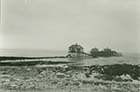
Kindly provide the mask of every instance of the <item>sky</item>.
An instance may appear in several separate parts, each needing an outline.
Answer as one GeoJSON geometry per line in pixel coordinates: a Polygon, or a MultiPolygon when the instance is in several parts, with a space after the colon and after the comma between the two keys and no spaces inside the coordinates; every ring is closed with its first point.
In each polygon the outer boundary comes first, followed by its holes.
{"type": "Polygon", "coordinates": [[[2,49],[31,49],[40,50],[38,49],[45,50],[66,50],[71,44],[78,43],[83,46],[85,50],[89,50],[94,47],[101,49],[106,47],[123,52],[140,52],[140,31],[138,27],[139,23],[140,23],[139,18],[140,11],[139,8],[139,0],[1,0],[1,16],[0,47],[2,49]]]}

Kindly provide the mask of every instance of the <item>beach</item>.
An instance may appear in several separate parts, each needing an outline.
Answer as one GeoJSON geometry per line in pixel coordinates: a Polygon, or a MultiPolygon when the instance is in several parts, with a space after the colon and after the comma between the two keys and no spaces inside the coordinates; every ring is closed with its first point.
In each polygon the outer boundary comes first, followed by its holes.
{"type": "Polygon", "coordinates": [[[125,64],[109,65],[100,66],[100,65],[85,66],[81,66],[70,64],[64,64],[60,63],[62,64],[45,64],[39,65],[41,64],[30,66],[1,66],[0,69],[0,92],[94,92],[140,92],[140,66],[136,65],[125,64]]]}

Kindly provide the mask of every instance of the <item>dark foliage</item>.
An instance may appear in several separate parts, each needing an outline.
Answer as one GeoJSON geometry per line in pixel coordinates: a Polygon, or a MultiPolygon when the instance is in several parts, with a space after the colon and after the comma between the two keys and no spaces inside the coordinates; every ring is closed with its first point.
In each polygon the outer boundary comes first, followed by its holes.
{"type": "Polygon", "coordinates": [[[96,58],[97,57],[104,57],[117,56],[121,56],[121,54],[108,48],[106,48],[103,50],[99,51],[98,48],[94,48],[92,49],[91,49],[90,53],[92,57],[96,58]]]}
{"type": "Polygon", "coordinates": [[[134,79],[138,80],[138,79],[140,76],[140,67],[137,65],[123,64],[114,64],[116,65],[111,65],[97,66],[93,66],[89,67],[90,71],[93,72],[91,71],[96,71],[100,73],[101,74],[103,74],[103,79],[108,80],[112,80],[115,76],[119,76],[128,74],[134,79]]]}

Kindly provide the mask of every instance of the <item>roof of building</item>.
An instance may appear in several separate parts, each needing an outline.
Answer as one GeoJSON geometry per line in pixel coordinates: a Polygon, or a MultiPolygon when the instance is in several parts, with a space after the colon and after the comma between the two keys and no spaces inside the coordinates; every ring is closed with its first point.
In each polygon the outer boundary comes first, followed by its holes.
{"type": "Polygon", "coordinates": [[[77,43],[72,45],[68,48],[78,48],[85,49],[80,45],[78,45],[77,43]]]}

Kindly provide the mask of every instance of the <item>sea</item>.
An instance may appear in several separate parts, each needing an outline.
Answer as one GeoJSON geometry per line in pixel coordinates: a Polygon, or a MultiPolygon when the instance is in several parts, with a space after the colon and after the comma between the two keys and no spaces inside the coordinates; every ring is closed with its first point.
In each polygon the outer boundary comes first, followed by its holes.
{"type": "MultiPolygon", "coordinates": [[[[140,53],[121,53],[124,55],[120,57],[107,57],[91,58],[78,58],[80,59],[76,58],[58,58],[46,59],[46,61],[60,61],[71,62],[75,62],[80,65],[90,66],[91,65],[105,65],[120,64],[127,64],[140,65],[140,53]]],[[[5,50],[0,50],[0,56],[18,56],[33,57],[45,57],[60,56],[65,56],[67,55],[67,51],[63,51],[47,50],[23,50],[7,49],[3,49],[5,50]]]]}

